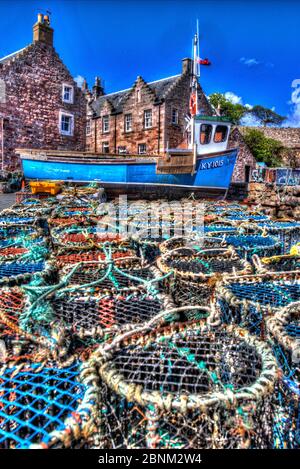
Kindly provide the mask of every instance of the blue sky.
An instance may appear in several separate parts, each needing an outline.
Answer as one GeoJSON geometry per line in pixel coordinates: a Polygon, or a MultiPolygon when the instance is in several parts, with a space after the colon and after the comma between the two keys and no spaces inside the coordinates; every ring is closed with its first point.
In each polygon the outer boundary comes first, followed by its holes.
{"type": "Polygon", "coordinates": [[[149,81],[180,73],[182,57],[190,56],[196,18],[199,18],[200,40],[200,55],[211,60],[213,66],[201,68],[201,83],[206,93],[219,92],[232,92],[232,99],[241,101],[245,104],[262,104],[290,117],[293,122],[300,125],[300,104],[291,106],[292,81],[300,77],[300,49],[298,37],[300,10],[300,1],[287,1],[189,0],[182,1],[170,0],[114,0],[9,0],[0,0],[0,56],[4,56],[27,45],[32,39],[32,26],[39,11],[51,10],[52,25],[55,30],[55,47],[74,76],[85,76],[91,86],[97,74],[104,79],[106,93],[130,87],[139,74],[149,81]]]}

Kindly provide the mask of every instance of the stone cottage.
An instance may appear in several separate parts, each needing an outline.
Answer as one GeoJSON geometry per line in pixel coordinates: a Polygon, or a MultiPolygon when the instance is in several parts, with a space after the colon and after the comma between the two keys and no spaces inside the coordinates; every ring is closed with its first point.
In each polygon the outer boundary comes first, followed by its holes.
{"type": "Polygon", "coordinates": [[[19,164],[15,149],[20,147],[29,148],[61,149],[68,150],[85,150],[86,103],[85,95],[79,88],[66,67],[53,47],[53,30],[50,25],[49,17],[39,14],[37,22],[33,27],[33,42],[22,49],[0,60],[0,169],[13,169],[19,164]]]}

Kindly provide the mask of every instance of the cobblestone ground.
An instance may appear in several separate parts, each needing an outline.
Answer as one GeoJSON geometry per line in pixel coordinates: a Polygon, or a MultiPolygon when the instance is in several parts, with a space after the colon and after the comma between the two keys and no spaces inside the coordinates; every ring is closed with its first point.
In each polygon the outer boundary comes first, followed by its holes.
{"type": "Polygon", "coordinates": [[[11,194],[0,194],[0,212],[4,209],[9,207],[15,203],[15,194],[13,193],[11,194]]]}

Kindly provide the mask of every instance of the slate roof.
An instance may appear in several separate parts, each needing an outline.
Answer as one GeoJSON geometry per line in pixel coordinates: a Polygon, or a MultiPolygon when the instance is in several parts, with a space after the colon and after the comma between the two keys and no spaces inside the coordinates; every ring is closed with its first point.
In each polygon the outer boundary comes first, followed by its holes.
{"type": "MultiPolygon", "coordinates": [[[[131,88],[113,93],[103,95],[96,99],[91,105],[92,109],[97,117],[100,113],[102,108],[105,101],[108,100],[113,107],[115,112],[122,112],[122,108],[123,104],[126,100],[132,90],[133,86],[131,88]]],[[[181,76],[181,74],[170,77],[147,83],[146,83],[149,87],[155,94],[157,102],[163,99],[169,90],[177,81],[181,76]]]]}
{"type": "Polygon", "coordinates": [[[4,64],[10,61],[15,58],[20,54],[27,49],[28,46],[25,47],[17,51],[2,58],[0,58],[0,64],[4,64]]]}

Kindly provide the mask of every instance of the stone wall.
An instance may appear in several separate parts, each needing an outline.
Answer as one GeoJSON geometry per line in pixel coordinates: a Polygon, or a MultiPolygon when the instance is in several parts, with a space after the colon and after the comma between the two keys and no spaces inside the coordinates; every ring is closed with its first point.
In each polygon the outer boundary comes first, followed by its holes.
{"type": "Polygon", "coordinates": [[[277,186],[272,183],[257,183],[251,182],[248,186],[248,195],[247,202],[250,206],[254,207],[258,205],[262,207],[267,214],[278,218],[284,218],[289,217],[300,221],[300,186],[277,186]]]}
{"type": "Polygon", "coordinates": [[[265,137],[274,139],[282,143],[287,149],[286,154],[283,154],[283,160],[285,164],[290,165],[296,167],[300,167],[300,128],[282,127],[239,127],[241,133],[254,129],[258,130],[263,133],[265,137]]]}
{"type": "Polygon", "coordinates": [[[256,164],[256,161],[251,152],[249,148],[246,144],[241,133],[237,127],[233,127],[231,131],[228,144],[228,148],[234,148],[238,147],[238,154],[237,159],[232,178],[232,182],[246,182],[246,167],[254,168],[256,164]]]}
{"type": "MultiPolygon", "coordinates": [[[[15,148],[41,148],[50,149],[85,150],[85,142],[86,104],[84,95],[75,82],[53,47],[41,42],[36,42],[27,47],[22,53],[16,56],[10,61],[0,64],[0,79],[4,80],[6,88],[6,103],[0,103],[0,115],[4,116],[4,154],[6,170],[11,170],[19,164],[18,158],[15,152],[15,148]],[[59,110],[74,114],[74,136],[64,136],[60,134],[59,123],[59,110]],[[69,104],[62,102],[62,83],[71,84],[74,88],[74,104],[69,104]]],[[[0,135],[0,149],[2,140],[0,135]]]]}

